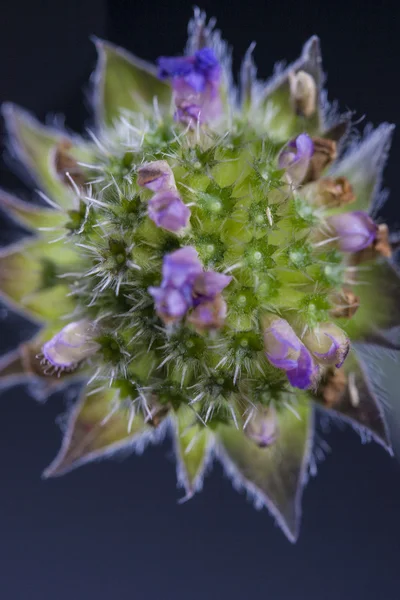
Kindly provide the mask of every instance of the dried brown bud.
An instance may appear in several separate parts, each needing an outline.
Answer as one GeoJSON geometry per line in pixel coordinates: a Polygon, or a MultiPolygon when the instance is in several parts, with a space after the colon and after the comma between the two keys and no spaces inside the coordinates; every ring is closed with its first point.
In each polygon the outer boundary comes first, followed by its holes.
{"type": "Polygon", "coordinates": [[[71,180],[79,187],[83,187],[86,182],[85,177],[76,160],[68,151],[72,148],[72,144],[68,139],[64,139],[59,143],[55,149],[54,162],[55,169],[58,176],[66,185],[71,186],[71,180]],[[68,178],[67,172],[69,176],[68,178]]]}
{"type": "Polygon", "coordinates": [[[352,258],[352,263],[356,265],[376,259],[379,255],[389,259],[392,255],[392,250],[389,239],[389,230],[387,224],[379,224],[377,228],[376,236],[374,242],[368,247],[354,254],[352,258]]]}
{"type": "Polygon", "coordinates": [[[314,151],[310,161],[309,168],[303,183],[306,183],[317,180],[325,169],[337,158],[337,145],[335,141],[323,138],[312,138],[314,146],[314,151]]]}
{"type": "Polygon", "coordinates": [[[311,117],[316,112],[317,100],[317,86],[313,77],[304,71],[301,70],[296,73],[292,72],[289,73],[290,96],[293,107],[296,114],[306,117],[311,117]]]}
{"type": "Polygon", "coordinates": [[[332,178],[328,177],[324,177],[315,182],[311,183],[304,187],[303,193],[308,201],[315,206],[323,206],[329,208],[337,208],[351,203],[355,201],[355,195],[352,187],[349,181],[344,177],[332,178]]]}
{"type": "Polygon", "coordinates": [[[351,290],[344,288],[333,295],[331,298],[331,300],[335,306],[334,308],[330,310],[330,316],[337,318],[345,318],[349,319],[355,314],[358,309],[360,304],[359,299],[351,290]]]}
{"type": "Polygon", "coordinates": [[[345,373],[343,369],[331,369],[328,373],[322,385],[322,400],[328,407],[333,408],[340,400],[344,393],[346,389],[347,383],[347,378],[345,373]]]}

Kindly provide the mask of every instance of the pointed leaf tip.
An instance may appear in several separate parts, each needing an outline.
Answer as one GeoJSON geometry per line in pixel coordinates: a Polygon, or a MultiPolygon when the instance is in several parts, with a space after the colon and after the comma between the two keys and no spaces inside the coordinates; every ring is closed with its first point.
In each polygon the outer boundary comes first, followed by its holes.
{"type": "Polygon", "coordinates": [[[158,104],[161,111],[168,109],[171,103],[172,92],[170,86],[157,77],[157,70],[154,65],[138,58],[124,49],[104,40],[93,38],[98,54],[98,63],[93,76],[93,101],[98,127],[103,125],[110,126],[121,115],[121,111],[142,112],[148,115],[153,113],[153,99],[157,98],[158,104]]]}
{"type": "Polygon", "coordinates": [[[266,130],[273,139],[281,142],[286,141],[305,131],[311,135],[320,135],[324,127],[324,114],[322,98],[322,88],[324,81],[319,39],[317,36],[313,36],[305,43],[300,57],[283,71],[279,70],[265,85],[259,99],[258,109],[265,112],[266,130]],[[301,93],[300,100],[292,88],[292,84],[296,90],[296,82],[298,77],[302,77],[301,93]]]}
{"type": "Polygon", "coordinates": [[[192,411],[182,406],[175,416],[174,423],[175,449],[177,464],[177,472],[178,484],[182,486],[185,490],[185,499],[192,497],[194,493],[201,490],[204,476],[210,461],[212,449],[212,435],[210,429],[201,425],[192,411]]]}
{"type": "MultiPolygon", "coordinates": [[[[7,215],[11,217],[13,221],[31,231],[37,232],[38,228],[57,227],[62,227],[67,219],[64,214],[55,210],[24,201],[1,189],[0,190],[0,207],[7,215]]],[[[41,231],[41,235],[45,236],[45,231],[41,231]]],[[[50,234],[54,237],[54,231],[50,234]]]]}
{"type": "Polygon", "coordinates": [[[8,134],[8,143],[11,153],[25,168],[34,181],[50,198],[56,204],[62,209],[69,209],[74,207],[74,195],[70,188],[57,171],[57,150],[66,142],[71,148],[71,153],[87,161],[90,154],[88,147],[83,141],[53,127],[46,126],[39,122],[27,111],[12,103],[6,103],[2,108],[8,134]]]}
{"type": "Polygon", "coordinates": [[[226,472],[231,477],[235,487],[244,488],[255,500],[257,504],[267,508],[290,541],[294,542],[298,539],[301,511],[301,500],[303,488],[306,482],[308,466],[312,445],[314,423],[313,410],[309,402],[305,401],[296,408],[298,415],[287,409],[282,410],[278,415],[279,436],[276,442],[267,448],[260,448],[241,431],[229,426],[220,426],[219,437],[221,444],[219,456],[226,472]]]}
{"type": "Polygon", "coordinates": [[[145,424],[142,416],[137,415],[131,420],[129,411],[119,402],[117,390],[109,389],[89,394],[87,389],[82,392],[81,397],[71,411],[59,453],[42,475],[46,478],[62,475],[88,462],[106,457],[123,450],[134,450],[137,445],[150,439],[152,431],[149,425],[145,424]]]}

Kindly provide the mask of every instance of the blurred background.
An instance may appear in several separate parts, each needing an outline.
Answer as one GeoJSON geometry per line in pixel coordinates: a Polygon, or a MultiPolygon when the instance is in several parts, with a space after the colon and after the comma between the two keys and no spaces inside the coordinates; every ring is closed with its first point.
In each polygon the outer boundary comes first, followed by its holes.
{"type": "MultiPolygon", "coordinates": [[[[377,445],[363,445],[355,432],[335,427],[324,438],[331,448],[318,468],[318,477],[310,481],[304,495],[302,531],[297,545],[291,546],[265,510],[257,511],[233,489],[217,464],[206,479],[204,491],[186,504],[176,504],[183,492],[176,489],[174,462],[170,442],[148,449],[143,456],[92,464],[59,479],[41,481],[41,472],[58,450],[61,436],[55,417],[64,410],[69,398],[54,396],[45,404],[39,404],[22,388],[14,388],[1,395],[0,440],[0,600],[98,600],[130,598],[137,600],[235,600],[260,596],[273,600],[337,600],[376,599],[395,600],[399,597],[400,515],[400,466],[377,445]]],[[[85,97],[86,84],[97,57],[89,35],[104,37],[149,60],[180,53],[186,41],[186,27],[193,6],[185,0],[59,0],[2,0],[0,28],[0,100],[17,102],[43,119],[50,113],[65,113],[67,126],[81,132],[90,117],[85,97]]],[[[218,18],[218,25],[234,48],[234,68],[238,71],[240,58],[253,40],[257,41],[255,55],[260,77],[267,77],[278,59],[295,60],[308,37],[316,32],[321,38],[330,99],[339,98],[341,109],[354,109],[361,123],[398,122],[400,115],[398,61],[400,53],[399,5],[396,1],[331,2],[204,0],[199,6],[218,18]]],[[[392,190],[384,216],[400,223],[398,163],[400,159],[400,145],[397,133],[383,182],[392,190]]],[[[29,334],[29,327],[11,319],[0,321],[0,346],[4,352],[29,334]]],[[[27,197],[25,184],[11,172],[9,162],[1,160],[1,186],[27,197]]],[[[9,222],[1,221],[3,244],[14,238],[9,222]]]]}

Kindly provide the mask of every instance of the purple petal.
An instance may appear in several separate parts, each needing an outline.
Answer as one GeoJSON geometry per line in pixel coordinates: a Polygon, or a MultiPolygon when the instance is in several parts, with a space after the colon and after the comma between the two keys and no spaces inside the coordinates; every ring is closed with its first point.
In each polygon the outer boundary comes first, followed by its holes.
{"type": "Polygon", "coordinates": [[[300,389],[307,389],[312,386],[315,380],[318,370],[317,366],[314,363],[311,355],[305,346],[302,346],[296,368],[292,370],[287,370],[287,376],[291,385],[300,389]]]}
{"type": "Polygon", "coordinates": [[[138,170],[138,175],[137,182],[139,186],[149,189],[155,192],[161,191],[176,190],[175,179],[172,170],[167,162],[163,160],[155,161],[142,165],[138,170]]]}
{"type": "Polygon", "coordinates": [[[337,237],[339,238],[338,243],[341,250],[345,252],[357,252],[366,248],[374,242],[378,230],[377,226],[365,211],[355,211],[328,217],[327,222],[334,230],[337,237]]]}
{"type": "Polygon", "coordinates": [[[314,147],[312,139],[306,134],[300,134],[298,137],[288,143],[281,151],[278,157],[278,167],[286,169],[286,173],[289,180],[293,185],[298,185],[302,183],[307,173],[312,155],[313,155],[314,147]]]}
{"type": "Polygon", "coordinates": [[[301,342],[287,321],[277,317],[272,322],[269,328],[264,331],[264,340],[266,351],[266,355],[269,361],[275,366],[285,370],[292,369],[296,367],[299,354],[302,346],[301,342]]]}
{"type": "Polygon", "coordinates": [[[187,283],[193,283],[197,275],[202,272],[202,265],[198,257],[197,251],[191,246],[187,246],[167,255],[164,257],[162,273],[163,275],[163,285],[169,285],[178,288],[187,283]]]}
{"type": "Polygon", "coordinates": [[[221,293],[224,288],[229,285],[233,277],[212,271],[206,272],[198,275],[194,283],[193,293],[196,298],[198,303],[213,300],[217,295],[221,293]]]}
{"type": "Polygon", "coordinates": [[[191,214],[190,210],[176,193],[169,191],[161,191],[152,198],[148,204],[148,214],[149,216],[157,226],[172,232],[176,232],[188,225],[189,219],[191,214]]]}
{"type": "Polygon", "coordinates": [[[193,71],[194,65],[194,61],[193,57],[165,57],[161,56],[163,57],[158,58],[157,62],[159,69],[159,74],[160,79],[167,79],[173,77],[183,77],[189,74],[193,71]]]}
{"type": "Polygon", "coordinates": [[[153,297],[155,301],[157,311],[161,318],[167,322],[178,320],[184,316],[191,306],[191,298],[186,289],[180,290],[170,287],[160,288],[154,287],[150,287],[149,292],[153,297]]]}

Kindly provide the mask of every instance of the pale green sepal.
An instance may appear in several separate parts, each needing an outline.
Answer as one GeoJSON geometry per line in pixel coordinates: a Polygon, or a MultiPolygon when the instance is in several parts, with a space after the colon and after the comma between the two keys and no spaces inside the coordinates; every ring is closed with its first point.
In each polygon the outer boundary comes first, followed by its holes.
{"type": "Polygon", "coordinates": [[[369,385],[367,376],[363,369],[363,364],[359,361],[356,349],[353,347],[342,368],[346,372],[347,384],[343,391],[332,404],[328,405],[322,394],[316,396],[317,402],[327,414],[347,423],[353,427],[360,435],[363,440],[372,438],[392,454],[391,443],[387,424],[383,409],[376,395],[369,385]]]}
{"type": "Polygon", "coordinates": [[[369,388],[376,398],[385,415],[392,447],[396,457],[400,459],[400,413],[399,390],[400,356],[400,350],[389,349],[372,344],[364,344],[356,343],[354,348],[366,377],[369,388]]]}
{"type": "Polygon", "coordinates": [[[70,270],[80,257],[75,253],[74,246],[66,245],[62,241],[52,244],[45,240],[35,239],[5,247],[0,252],[0,296],[8,305],[40,324],[42,320],[54,320],[73,311],[75,304],[69,294],[70,290],[66,282],[58,277],[64,270],[70,270]]]}
{"type": "Polygon", "coordinates": [[[161,113],[170,108],[172,95],[171,87],[157,77],[157,70],[155,66],[136,57],[127,51],[108,42],[95,38],[95,42],[98,53],[98,64],[93,77],[94,85],[93,101],[97,124],[100,128],[104,124],[111,127],[115,120],[121,116],[121,112],[126,111],[138,112],[150,117],[154,112],[154,100],[155,98],[161,113]]]}
{"type": "Polygon", "coordinates": [[[272,77],[258,92],[258,97],[254,107],[254,111],[258,118],[262,117],[263,127],[270,137],[277,142],[284,142],[303,132],[307,132],[311,135],[320,135],[324,127],[324,122],[322,93],[323,77],[319,37],[313,36],[305,44],[300,58],[285,69],[272,77]],[[296,114],[293,108],[290,95],[289,73],[304,71],[313,77],[317,88],[317,101],[315,113],[308,118],[296,114]]]}
{"type": "Polygon", "coordinates": [[[236,487],[243,488],[254,498],[257,505],[266,506],[291,542],[295,542],[298,538],[301,513],[301,500],[303,488],[306,482],[314,429],[313,407],[306,399],[297,405],[293,412],[285,407],[278,414],[279,437],[276,442],[267,448],[260,448],[241,431],[232,426],[224,425],[220,427],[218,432],[220,443],[219,456],[224,467],[236,487]]]}
{"type": "Polygon", "coordinates": [[[44,472],[44,477],[51,477],[61,475],[88,462],[109,456],[119,451],[142,450],[146,442],[154,436],[154,430],[144,422],[143,416],[136,414],[133,418],[129,409],[124,402],[119,399],[118,390],[108,388],[94,393],[86,388],[70,413],[61,448],[55,459],[44,472]]]}
{"type": "Polygon", "coordinates": [[[185,499],[190,498],[196,492],[201,490],[205,472],[209,464],[211,457],[213,437],[211,430],[200,423],[194,412],[185,406],[181,406],[179,410],[175,414],[173,419],[175,442],[175,447],[177,462],[177,472],[178,484],[185,489],[185,499]]]}
{"type": "Polygon", "coordinates": [[[341,176],[347,178],[352,186],[356,197],[356,201],[340,209],[350,211],[363,210],[368,212],[374,216],[385,200],[385,195],[380,194],[381,190],[382,174],[386,163],[394,129],[394,125],[383,123],[377,129],[368,131],[361,143],[352,146],[340,161],[334,164],[326,175],[337,177],[341,176]]]}
{"type": "Polygon", "coordinates": [[[3,105],[3,112],[9,136],[9,144],[12,152],[29,172],[40,189],[57,205],[66,210],[75,208],[75,194],[56,171],[56,153],[58,146],[67,140],[71,144],[70,154],[76,159],[90,162],[91,153],[87,145],[80,138],[73,138],[66,133],[51,127],[44,126],[25,110],[11,103],[3,105]]]}
{"type": "Polygon", "coordinates": [[[1,189],[0,190],[0,208],[18,224],[29,230],[37,232],[40,229],[41,236],[50,235],[54,236],[54,231],[48,232],[46,228],[62,228],[65,224],[68,218],[65,214],[49,208],[26,202],[1,189]]]}

